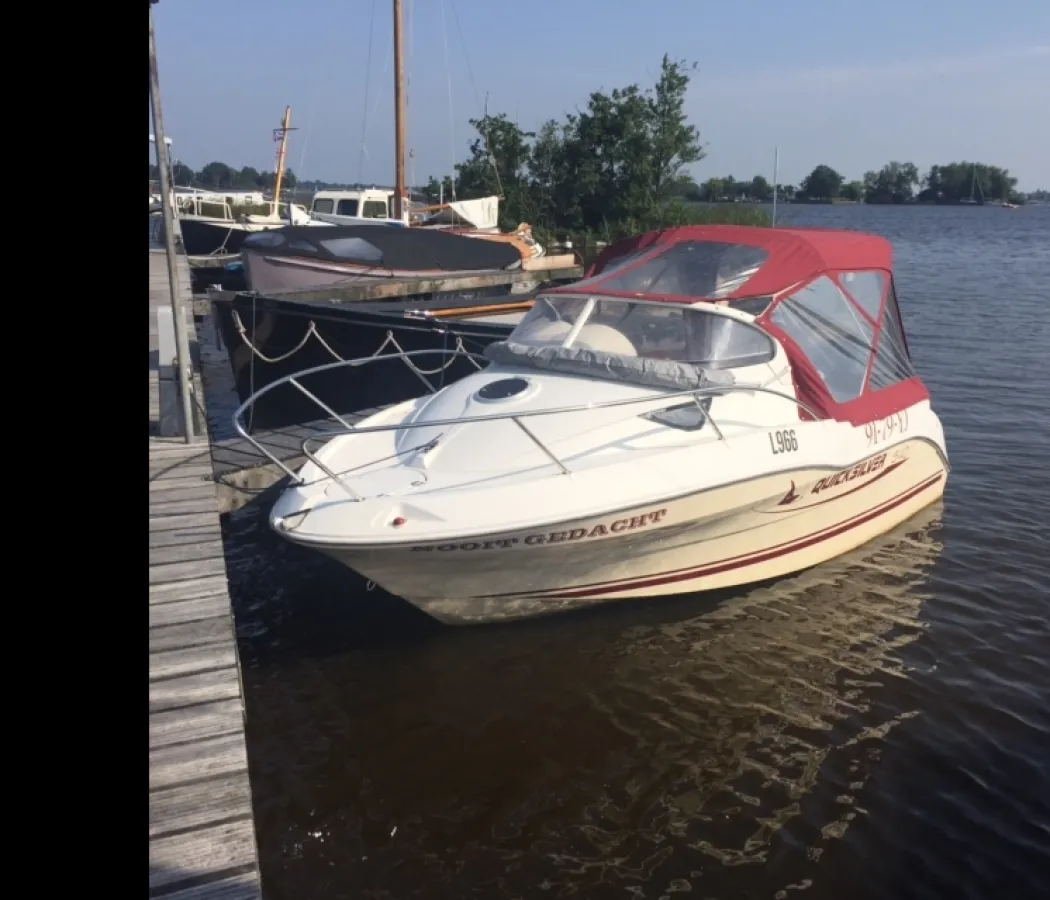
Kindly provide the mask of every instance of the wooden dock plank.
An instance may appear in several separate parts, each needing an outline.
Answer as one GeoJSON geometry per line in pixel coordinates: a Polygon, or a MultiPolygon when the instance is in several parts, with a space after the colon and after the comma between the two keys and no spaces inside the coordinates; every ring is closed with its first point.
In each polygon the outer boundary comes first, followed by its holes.
{"type": "Polygon", "coordinates": [[[239,733],[243,726],[243,712],[239,701],[226,700],[212,703],[154,713],[149,718],[150,746],[152,750],[209,739],[220,738],[239,733]]]}
{"type": "Polygon", "coordinates": [[[237,666],[236,651],[232,642],[227,642],[212,644],[190,648],[179,648],[155,652],[150,655],[149,676],[151,681],[208,670],[223,669],[237,666]]]}
{"type": "Polygon", "coordinates": [[[196,581],[211,576],[221,576],[225,578],[225,562],[221,555],[217,558],[209,558],[196,561],[183,561],[171,563],[151,565],[149,573],[149,582],[151,586],[183,581],[196,581]]]}
{"type": "Polygon", "coordinates": [[[150,748],[150,789],[172,787],[185,782],[195,782],[217,776],[247,771],[247,761],[243,733],[238,732],[190,742],[150,748]]]}
{"type": "MultiPolygon", "coordinates": [[[[150,895],[168,900],[257,900],[261,897],[248,771],[240,674],[210,444],[206,434],[190,445],[181,439],[154,436],[159,410],[156,308],[169,303],[165,256],[150,252],[149,493],[149,683],[150,895]]],[[[196,337],[192,323],[189,338],[194,359],[196,396],[203,405],[196,337]]],[[[179,258],[180,280],[184,299],[188,299],[190,279],[184,256],[179,258]]]]}
{"type": "Polygon", "coordinates": [[[186,563],[194,563],[202,565],[213,562],[217,559],[225,565],[222,558],[224,551],[220,536],[218,541],[212,539],[179,545],[151,546],[150,551],[153,565],[159,569],[163,567],[186,563]]]}
{"type": "Polygon", "coordinates": [[[149,521],[149,533],[161,532],[192,527],[211,526],[216,520],[216,516],[210,512],[200,513],[170,514],[155,518],[151,517],[149,521]]]}
{"type": "Polygon", "coordinates": [[[184,599],[168,594],[162,595],[162,599],[151,602],[149,606],[149,628],[158,628],[169,625],[178,625],[203,619],[210,619],[217,615],[223,615],[230,619],[230,595],[225,591],[214,593],[204,593],[184,599]]]}
{"type": "Polygon", "coordinates": [[[208,444],[197,441],[187,444],[182,437],[174,437],[154,436],[149,439],[151,457],[158,458],[170,458],[174,457],[188,459],[207,456],[210,452],[208,444]]]}
{"type": "MultiPolygon", "coordinates": [[[[156,478],[151,478],[149,482],[149,494],[167,494],[192,492],[209,487],[214,494],[215,484],[210,467],[207,472],[193,471],[180,472],[179,470],[160,472],[156,478]]],[[[162,496],[156,499],[163,501],[162,496]]]]}
{"type": "Polygon", "coordinates": [[[174,470],[180,472],[201,468],[210,467],[212,462],[212,452],[210,448],[207,452],[203,452],[198,448],[192,455],[180,454],[150,454],[151,477],[156,473],[164,473],[174,470]]]}
{"type": "Polygon", "coordinates": [[[182,500],[166,500],[151,502],[150,513],[150,518],[183,513],[199,513],[212,512],[217,515],[217,507],[213,488],[210,496],[203,496],[182,500]]]}
{"type": "Polygon", "coordinates": [[[150,474],[151,483],[164,479],[192,477],[212,477],[213,467],[211,451],[205,455],[197,455],[185,458],[179,457],[150,457],[151,466],[156,465],[157,471],[150,474]]]}
{"type": "Polygon", "coordinates": [[[233,640],[232,625],[227,616],[220,616],[149,628],[149,646],[150,654],[169,650],[194,647],[212,643],[229,642],[233,640]]]}
{"type": "Polygon", "coordinates": [[[150,890],[155,891],[165,886],[189,880],[187,873],[191,872],[195,877],[222,872],[251,864],[255,862],[255,840],[253,824],[249,819],[236,822],[212,826],[186,834],[152,839],[150,843],[150,890]]]}
{"type": "Polygon", "coordinates": [[[149,608],[149,618],[150,628],[164,627],[189,623],[211,618],[222,617],[229,619],[229,599],[227,593],[222,593],[164,603],[151,604],[149,608]]]}
{"type": "Polygon", "coordinates": [[[212,462],[210,458],[203,460],[195,460],[175,465],[162,466],[150,472],[149,479],[151,490],[166,489],[180,484],[188,485],[195,481],[203,483],[211,482],[215,480],[212,462]]]}
{"type": "Polygon", "coordinates": [[[210,482],[214,485],[216,478],[213,462],[210,458],[203,461],[196,460],[180,463],[167,463],[161,464],[151,459],[149,475],[150,492],[170,489],[169,484],[173,483],[177,484],[181,482],[184,486],[188,486],[193,478],[203,483],[210,482]]]}
{"type": "Polygon", "coordinates": [[[190,527],[174,528],[163,531],[151,531],[149,535],[149,545],[151,549],[178,546],[183,546],[203,541],[220,542],[222,538],[221,528],[209,522],[208,524],[190,527]]]}
{"type": "Polygon", "coordinates": [[[240,695],[240,682],[236,668],[231,666],[217,671],[194,672],[158,681],[149,681],[149,712],[156,712],[230,699],[238,699],[240,695]]]}
{"type": "Polygon", "coordinates": [[[259,900],[258,877],[252,870],[216,880],[210,880],[203,884],[195,885],[182,890],[171,890],[171,884],[167,885],[163,893],[163,900],[259,900]]]}
{"type": "Polygon", "coordinates": [[[250,817],[252,813],[251,795],[247,782],[243,779],[234,777],[227,780],[210,781],[178,788],[157,790],[149,794],[149,832],[151,837],[164,836],[172,832],[250,817]]]}

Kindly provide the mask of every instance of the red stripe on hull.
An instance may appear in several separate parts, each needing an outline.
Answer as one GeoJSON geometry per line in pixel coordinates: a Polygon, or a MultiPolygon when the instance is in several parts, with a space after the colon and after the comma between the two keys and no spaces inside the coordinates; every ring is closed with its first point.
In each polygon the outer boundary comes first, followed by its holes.
{"type": "Polygon", "coordinates": [[[897,507],[938,483],[943,477],[943,473],[939,473],[893,499],[855,518],[820,532],[756,553],[748,554],[700,567],[653,576],[594,584],[558,593],[522,593],[491,595],[490,599],[510,599],[526,597],[555,600],[576,599],[619,592],[623,590],[653,587],[724,572],[777,558],[809,547],[858,527],[897,507]]]}

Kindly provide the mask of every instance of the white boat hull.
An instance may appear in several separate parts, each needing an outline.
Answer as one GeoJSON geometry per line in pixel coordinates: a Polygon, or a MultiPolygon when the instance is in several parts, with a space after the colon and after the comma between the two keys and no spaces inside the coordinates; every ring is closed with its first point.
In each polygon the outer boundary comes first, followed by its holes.
{"type": "Polygon", "coordinates": [[[892,282],[889,242],[853,233],[710,227],[653,233],[579,284],[541,294],[508,339],[485,348],[490,365],[423,397],[311,439],[306,462],[271,510],[270,525],[286,539],[327,554],[441,621],[463,624],[523,618],[614,600],[729,588],[778,578],[837,557],[898,526],[943,495],[948,466],[942,425],[910,360],[892,282]]]}
{"type": "Polygon", "coordinates": [[[455,541],[375,546],[318,545],[296,540],[330,556],[448,625],[480,623],[533,617],[618,599],[688,593],[755,583],[797,572],[841,555],[896,527],[943,495],[947,466],[942,446],[927,438],[913,438],[879,450],[841,468],[815,466],[767,475],[629,509],[528,530],[493,533],[455,541]]]}

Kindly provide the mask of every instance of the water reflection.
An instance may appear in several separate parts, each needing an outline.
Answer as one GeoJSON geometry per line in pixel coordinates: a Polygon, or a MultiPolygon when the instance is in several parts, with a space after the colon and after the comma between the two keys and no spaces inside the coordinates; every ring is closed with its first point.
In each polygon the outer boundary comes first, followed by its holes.
{"type": "Polygon", "coordinates": [[[684,890],[712,896],[732,880],[733,889],[788,890],[815,876],[815,865],[864,811],[858,798],[885,735],[917,710],[879,702],[880,687],[909,676],[901,651],[924,633],[919,608],[927,595],[926,573],[941,550],[939,503],[883,538],[833,563],[746,593],[630,603],[516,625],[458,630],[433,626],[395,598],[348,591],[347,573],[309,555],[298,556],[256,528],[252,509],[230,516],[240,562],[232,564],[249,706],[249,742],[260,848],[268,897],[368,897],[665,896],[684,890]]]}

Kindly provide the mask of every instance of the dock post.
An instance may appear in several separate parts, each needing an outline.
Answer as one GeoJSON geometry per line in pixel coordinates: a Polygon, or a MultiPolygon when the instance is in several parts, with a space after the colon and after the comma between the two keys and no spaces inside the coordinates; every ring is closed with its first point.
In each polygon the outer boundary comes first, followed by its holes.
{"type": "Polygon", "coordinates": [[[180,389],[183,435],[187,444],[194,442],[193,411],[191,396],[192,363],[190,356],[185,316],[181,301],[176,253],[175,232],[177,225],[174,212],[167,145],[165,141],[152,9],[153,2],[149,3],[149,90],[162,199],[162,212],[164,227],[164,238],[167,261],[177,364],[177,376],[180,389]]]}
{"type": "MultiPolygon", "coordinates": [[[[159,411],[158,432],[161,437],[173,437],[182,435],[184,427],[183,406],[178,368],[177,331],[170,306],[156,307],[158,347],[158,389],[159,411]]],[[[195,403],[191,405],[191,428],[193,434],[203,434],[206,426],[199,412],[199,405],[195,403]]],[[[187,311],[184,305],[181,309],[184,318],[183,330],[188,331],[186,320],[187,311]]]]}

